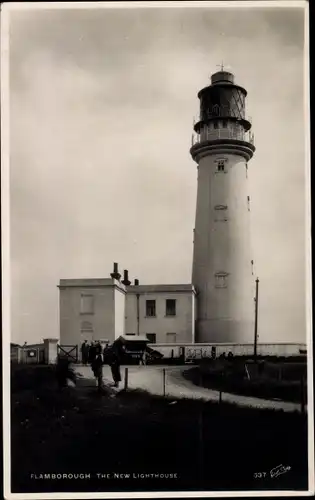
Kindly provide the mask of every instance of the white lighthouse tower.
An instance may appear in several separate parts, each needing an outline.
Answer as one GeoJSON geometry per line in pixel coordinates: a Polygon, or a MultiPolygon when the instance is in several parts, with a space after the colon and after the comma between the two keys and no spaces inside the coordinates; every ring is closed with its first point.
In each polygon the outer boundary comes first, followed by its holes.
{"type": "Polygon", "coordinates": [[[248,162],[252,157],[255,149],[251,132],[251,124],[245,117],[245,100],[247,93],[245,89],[235,84],[233,74],[222,70],[212,75],[210,85],[202,89],[198,94],[200,101],[200,117],[194,128],[196,134],[190,151],[193,159],[198,163],[198,183],[196,217],[194,233],[194,246],[192,282],[197,292],[197,307],[196,342],[248,342],[253,340],[254,330],[254,288],[253,265],[250,244],[250,200],[248,180],[248,162]]]}

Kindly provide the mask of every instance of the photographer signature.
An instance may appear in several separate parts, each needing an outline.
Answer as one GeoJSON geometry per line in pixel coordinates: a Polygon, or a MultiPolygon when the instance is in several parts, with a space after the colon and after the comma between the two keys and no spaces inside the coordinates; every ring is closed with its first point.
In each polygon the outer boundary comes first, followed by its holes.
{"type": "MultiPolygon", "coordinates": [[[[291,466],[285,466],[282,464],[281,464],[270,470],[270,474],[269,472],[271,478],[276,478],[292,469],[291,468],[291,466]]],[[[267,477],[267,472],[256,472],[258,473],[254,473],[254,478],[257,479],[262,479],[267,477]]]]}
{"type": "Polygon", "coordinates": [[[271,478],[275,478],[288,471],[292,469],[291,468],[290,466],[283,466],[282,463],[271,470],[270,473],[271,478]]]}

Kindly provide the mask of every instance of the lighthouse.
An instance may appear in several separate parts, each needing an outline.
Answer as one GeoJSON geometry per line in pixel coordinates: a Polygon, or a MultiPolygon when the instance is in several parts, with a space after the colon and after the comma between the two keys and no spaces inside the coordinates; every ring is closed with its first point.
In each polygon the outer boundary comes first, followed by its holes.
{"type": "Polygon", "coordinates": [[[194,124],[194,133],[190,152],[197,165],[198,176],[196,213],[194,235],[192,282],[197,292],[196,331],[196,342],[252,342],[254,334],[254,287],[253,264],[250,241],[250,199],[248,175],[248,163],[255,151],[251,124],[245,113],[246,90],[234,82],[234,75],[222,69],[211,76],[211,84],[199,91],[200,113],[198,120],[194,124]]]}

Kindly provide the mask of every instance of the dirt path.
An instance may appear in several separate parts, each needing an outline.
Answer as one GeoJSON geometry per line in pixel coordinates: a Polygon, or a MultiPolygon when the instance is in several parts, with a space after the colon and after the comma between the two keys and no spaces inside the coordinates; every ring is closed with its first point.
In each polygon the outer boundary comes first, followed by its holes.
{"type": "MultiPolygon", "coordinates": [[[[201,399],[207,401],[219,401],[219,391],[196,386],[191,382],[185,379],[182,374],[183,369],[187,369],[187,367],[179,367],[167,366],[165,369],[165,395],[178,398],[201,399]]],[[[128,387],[131,389],[141,389],[157,395],[163,395],[164,391],[163,372],[163,367],[141,366],[128,366],[128,387]]],[[[227,393],[222,393],[222,401],[236,404],[241,406],[270,409],[281,409],[287,412],[300,411],[300,404],[281,401],[270,400],[227,393]]],[[[83,380],[95,386],[95,380],[90,366],[75,366],[76,372],[81,375],[83,380]]],[[[103,369],[104,383],[108,385],[112,384],[111,372],[109,366],[104,365],[103,369]]],[[[124,380],[125,367],[120,368],[124,380]]]]}

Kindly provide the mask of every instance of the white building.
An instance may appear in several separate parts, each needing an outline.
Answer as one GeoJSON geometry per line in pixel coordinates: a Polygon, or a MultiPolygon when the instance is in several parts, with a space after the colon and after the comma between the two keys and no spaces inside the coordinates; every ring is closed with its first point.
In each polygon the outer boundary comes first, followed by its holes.
{"type": "MultiPolygon", "coordinates": [[[[123,334],[132,335],[146,335],[153,343],[193,343],[195,339],[195,291],[192,285],[127,285],[118,278],[113,277],[106,279],[78,279],[60,280],[60,344],[69,345],[81,344],[84,340],[101,340],[111,342],[123,334]]],[[[128,283],[128,277],[125,271],[125,277],[128,283]]]]}
{"type": "Polygon", "coordinates": [[[198,163],[198,184],[194,246],[192,284],[158,285],[131,285],[127,270],[121,282],[117,263],[109,279],[60,280],[60,340],[62,344],[77,344],[84,340],[101,339],[112,341],[121,334],[136,335],[146,335],[157,344],[207,342],[244,343],[252,341],[254,332],[254,287],[253,264],[250,248],[250,198],[248,190],[248,162],[254,153],[253,137],[250,132],[251,124],[246,118],[245,111],[246,90],[234,83],[234,77],[231,73],[220,71],[211,76],[211,85],[199,91],[200,107],[200,116],[194,128],[196,134],[190,151],[193,159],[198,163]]]}

